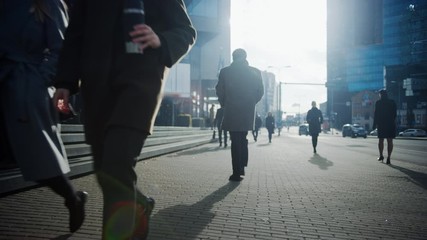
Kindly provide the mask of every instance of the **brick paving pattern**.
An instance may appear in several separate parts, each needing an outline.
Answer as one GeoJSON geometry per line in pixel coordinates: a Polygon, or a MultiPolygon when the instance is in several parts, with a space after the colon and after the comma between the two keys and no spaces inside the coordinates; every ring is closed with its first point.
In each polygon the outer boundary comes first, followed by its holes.
{"type": "MultiPolygon", "coordinates": [[[[283,133],[281,137],[275,136],[269,145],[265,130],[256,143],[247,135],[250,143],[249,164],[244,179],[241,183],[228,182],[231,171],[230,148],[219,148],[216,142],[140,162],[137,166],[140,188],[147,194],[156,199],[156,206],[153,212],[149,240],[180,239],[387,239],[427,239],[427,167],[408,163],[401,159],[392,160],[393,165],[389,166],[376,161],[376,145],[368,145],[366,139],[352,139],[321,135],[319,139],[318,155],[312,153],[309,137],[283,133]],[[337,148],[334,143],[346,140],[346,147],[337,148]]],[[[67,231],[68,215],[61,199],[46,188],[39,188],[0,198],[0,239],[100,239],[101,208],[102,198],[93,174],[73,180],[76,186],[89,192],[86,221],[80,230],[71,236],[67,231]]]]}

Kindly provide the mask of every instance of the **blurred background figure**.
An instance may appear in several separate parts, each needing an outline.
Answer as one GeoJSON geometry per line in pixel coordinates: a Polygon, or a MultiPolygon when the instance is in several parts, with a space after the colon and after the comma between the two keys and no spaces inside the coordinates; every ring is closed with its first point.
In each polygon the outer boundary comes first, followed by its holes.
{"type": "Polygon", "coordinates": [[[256,114],[255,121],[254,130],[252,132],[254,139],[255,143],[257,140],[260,129],[262,125],[262,120],[259,114],[256,114]]]}
{"type": "Polygon", "coordinates": [[[272,138],[272,134],[274,134],[275,124],[275,120],[272,114],[272,112],[268,112],[268,115],[265,120],[265,126],[268,131],[268,135],[269,143],[271,143],[272,138]]]}

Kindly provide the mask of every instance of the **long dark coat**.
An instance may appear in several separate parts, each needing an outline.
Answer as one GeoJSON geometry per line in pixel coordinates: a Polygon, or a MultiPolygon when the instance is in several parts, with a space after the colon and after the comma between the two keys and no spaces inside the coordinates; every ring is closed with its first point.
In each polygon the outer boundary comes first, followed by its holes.
{"type": "Polygon", "coordinates": [[[222,106],[225,106],[224,117],[222,126],[224,130],[231,131],[248,131],[254,129],[255,110],[255,106],[262,98],[264,91],[260,70],[257,69],[248,65],[247,61],[238,62],[234,61],[230,66],[221,69],[219,76],[219,80],[216,87],[216,92],[218,99],[222,106]]]}
{"type": "Polygon", "coordinates": [[[306,120],[309,125],[309,132],[311,136],[317,136],[321,131],[321,125],[323,122],[323,117],[322,113],[318,108],[314,107],[312,107],[307,113],[306,120]]]}
{"type": "Polygon", "coordinates": [[[62,33],[64,26],[59,8],[58,1],[44,1],[47,5],[47,11],[44,15],[44,21],[36,20],[34,13],[30,11],[33,2],[29,0],[12,1],[2,1],[0,7],[0,107],[3,118],[0,124],[5,124],[7,139],[10,144],[13,157],[17,161],[25,180],[41,180],[61,175],[70,171],[63,146],[59,134],[60,130],[57,121],[57,114],[53,106],[48,89],[56,69],[57,59],[62,42],[62,33]]]}
{"type": "Polygon", "coordinates": [[[386,98],[382,98],[376,102],[375,107],[373,127],[374,129],[377,128],[378,132],[378,138],[396,138],[396,116],[397,114],[396,105],[394,101],[390,99],[386,98]]]}
{"type": "Polygon", "coordinates": [[[267,129],[269,133],[274,133],[275,125],[275,120],[273,116],[267,116],[265,120],[265,126],[267,129]]]}
{"type": "Polygon", "coordinates": [[[75,0],[70,18],[70,24],[66,33],[63,50],[60,57],[58,72],[55,83],[55,87],[68,89],[75,94],[80,88],[83,99],[83,120],[85,125],[86,137],[87,142],[91,143],[98,138],[102,138],[105,128],[112,125],[116,125],[128,127],[151,133],[162,96],[163,82],[166,67],[170,67],[181,59],[189,50],[195,39],[196,33],[186,12],[182,0],[144,0],[146,24],[150,26],[159,36],[162,46],[158,49],[146,49],[143,54],[125,54],[124,45],[124,34],[122,21],[123,1],[87,0],[75,0]]]}

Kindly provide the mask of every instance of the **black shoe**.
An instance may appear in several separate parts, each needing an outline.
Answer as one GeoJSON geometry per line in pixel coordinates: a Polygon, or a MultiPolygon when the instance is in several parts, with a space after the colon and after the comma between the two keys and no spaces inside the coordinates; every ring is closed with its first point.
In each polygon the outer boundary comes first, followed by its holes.
{"type": "Polygon", "coordinates": [[[378,158],[378,162],[379,161],[383,162],[384,158],[385,157],[381,156],[378,158]]]}
{"type": "Polygon", "coordinates": [[[138,240],[143,240],[147,239],[149,230],[149,222],[152,211],[154,207],[155,203],[154,199],[150,197],[146,197],[146,200],[144,204],[138,206],[137,214],[135,225],[137,226],[135,230],[131,239],[138,240]]]}
{"type": "Polygon", "coordinates": [[[226,144],[224,144],[224,148],[227,148],[228,145],[226,144]]]}
{"type": "Polygon", "coordinates": [[[220,141],[219,147],[223,146],[222,145],[222,143],[220,141]]]}
{"type": "Polygon", "coordinates": [[[387,164],[391,164],[390,159],[390,157],[387,157],[386,165],[387,164]]]}
{"type": "Polygon", "coordinates": [[[239,176],[233,175],[232,174],[229,178],[229,181],[239,181],[243,180],[243,178],[239,176]]]}
{"type": "Polygon", "coordinates": [[[65,204],[66,206],[69,210],[69,226],[70,232],[74,232],[78,230],[80,228],[84,221],[85,217],[85,209],[84,207],[87,200],[88,193],[83,191],[78,191],[76,194],[77,200],[73,202],[66,202],[65,204]]]}
{"type": "Polygon", "coordinates": [[[245,170],[243,168],[240,172],[241,177],[242,176],[245,176],[245,170]]]}

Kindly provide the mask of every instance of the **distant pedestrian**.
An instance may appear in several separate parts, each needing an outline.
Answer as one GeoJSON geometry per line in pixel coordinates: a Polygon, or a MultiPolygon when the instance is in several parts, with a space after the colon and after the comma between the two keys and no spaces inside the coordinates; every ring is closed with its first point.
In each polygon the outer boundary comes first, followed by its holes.
{"type": "MultiPolygon", "coordinates": [[[[106,1],[100,0],[75,0],[59,61],[55,85],[57,89],[55,96],[55,103],[61,101],[68,102],[69,96],[81,90],[83,105],[82,117],[84,121],[86,142],[91,145],[95,173],[103,194],[103,206],[102,239],[147,239],[150,218],[155,200],[144,195],[137,185],[136,164],[147,137],[152,134],[155,121],[163,95],[162,91],[169,68],[181,60],[194,43],[196,35],[183,0],[106,1]]],[[[58,109],[63,112],[68,109],[58,109]]]]}
{"type": "Polygon", "coordinates": [[[275,120],[271,112],[268,112],[268,115],[265,120],[265,126],[268,131],[268,135],[269,143],[271,143],[272,138],[272,134],[274,134],[275,124],[275,120]]]}
{"type": "Polygon", "coordinates": [[[255,142],[256,142],[258,137],[259,131],[262,125],[262,120],[259,114],[256,114],[254,129],[252,132],[253,137],[255,142]]]}
{"type": "Polygon", "coordinates": [[[393,140],[396,136],[396,118],[397,114],[396,105],[394,101],[388,98],[388,95],[386,90],[383,89],[379,91],[380,99],[376,102],[374,116],[373,129],[377,128],[378,136],[379,141],[378,144],[379,155],[378,160],[383,162],[384,158],[383,154],[384,144],[384,139],[387,139],[387,155],[388,153],[386,164],[391,164],[390,160],[393,149],[393,140]]]}
{"type": "Polygon", "coordinates": [[[248,147],[247,134],[254,129],[255,111],[255,104],[260,101],[264,93],[264,89],[260,70],[250,66],[246,59],[247,55],[245,50],[241,49],[237,49],[232,53],[233,61],[230,66],[224,68],[220,71],[218,84],[216,86],[216,91],[219,101],[222,106],[226,106],[224,116],[222,127],[230,132],[231,140],[231,150],[233,174],[229,178],[230,181],[240,181],[243,179],[240,176],[245,174],[244,169],[248,163],[248,147]]]}
{"type": "Polygon", "coordinates": [[[210,109],[209,112],[209,121],[211,129],[212,130],[214,130],[215,124],[214,126],[215,114],[215,106],[216,105],[212,104],[210,109]]]}
{"type": "Polygon", "coordinates": [[[222,107],[217,110],[214,122],[217,128],[218,132],[219,145],[221,148],[223,141],[224,143],[224,147],[225,149],[228,145],[227,144],[227,140],[228,136],[227,131],[222,128],[222,125],[224,113],[224,107],[222,107]]]}
{"type": "MultiPolygon", "coordinates": [[[[51,100],[53,78],[56,71],[57,60],[63,40],[63,35],[67,21],[63,18],[65,9],[60,1],[36,0],[0,0],[0,119],[2,139],[7,143],[0,142],[2,149],[9,152],[5,155],[15,160],[25,180],[39,183],[47,186],[57,194],[64,198],[66,206],[69,212],[69,230],[75,233],[81,226],[85,217],[84,205],[88,194],[82,191],[76,191],[66,175],[70,170],[64,146],[60,137],[60,128],[58,122],[58,115],[51,100]]],[[[29,219],[27,221],[36,224],[33,220],[29,219]]],[[[51,205],[51,202],[42,204],[51,205]]]]}
{"type": "Polygon", "coordinates": [[[319,133],[321,132],[321,125],[323,122],[323,117],[322,113],[317,107],[316,101],[312,101],[311,106],[312,104],[312,108],[307,112],[306,120],[309,125],[309,134],[311,135],[312,141],[313,152],[317,154],[317,145],[319,133]]]}

